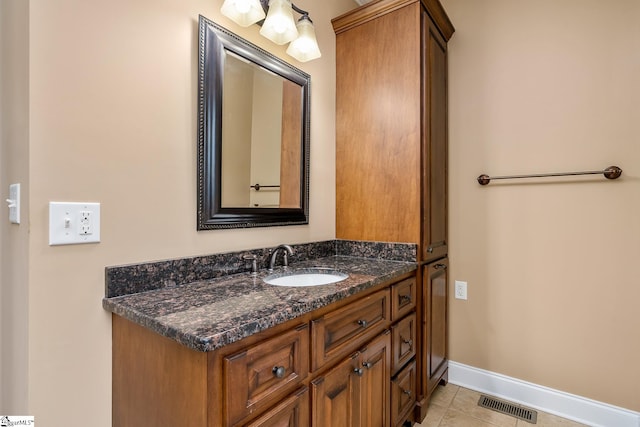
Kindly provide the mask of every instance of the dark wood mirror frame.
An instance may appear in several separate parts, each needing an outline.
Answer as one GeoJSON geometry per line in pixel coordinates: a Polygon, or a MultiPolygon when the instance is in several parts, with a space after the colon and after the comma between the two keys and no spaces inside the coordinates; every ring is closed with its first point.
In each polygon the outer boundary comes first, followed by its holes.
{"type": "Polygon", "coordinates": [[[199,20],[198,133],[198,197],[197,230],[241,228],[308,224],[310,135],[310,76],[298,69],[200,15],[199,20]],[[225,51],[230,51],[282,77],[299,85],[302,89],[302,104],[300,180],[300,208],[222,207],[221,201],[222,139],[222,91],[224,72],[225,51]]]}

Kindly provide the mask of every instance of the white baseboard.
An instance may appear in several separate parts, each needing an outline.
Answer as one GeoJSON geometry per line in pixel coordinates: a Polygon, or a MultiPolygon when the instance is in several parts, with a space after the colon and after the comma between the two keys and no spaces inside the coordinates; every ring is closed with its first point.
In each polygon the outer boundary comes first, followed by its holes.
{"type": "Polygon", "coordinates": [[[531,383],[470,366],[451,361],[449,361],[449,382],[457,385],[487,394],[591,426],[598,427],[640,427],[640,413],[632,411],[531,383]]]}

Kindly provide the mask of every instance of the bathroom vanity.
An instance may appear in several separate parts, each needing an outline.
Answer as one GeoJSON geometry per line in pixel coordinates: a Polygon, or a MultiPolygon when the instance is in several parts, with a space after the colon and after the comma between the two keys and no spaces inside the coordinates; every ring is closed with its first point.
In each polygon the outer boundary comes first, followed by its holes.
{"type": "MultiPolygon", "coordinates": [[[[194,260],[109,268],[107,272],[107,296],[102,304],[113,313],[113,426],[162,425],[201,426],[398,426],[413,419],[416,391],[417,316],[416,246],[332,241],[323,243],[332,253],[316,258],[304,256],[305,245],[296,248],[290,269],[323,268],[346,273],[349,277],[333,284],[303,287],[285,287],[265,284],[266,269],[253,276],[249,271],[181,284],[163,275],[161,270],[181,270],[180,265],[221,267],[219,261],[194,260]],[[130,293],[136,281],[152,287],[137,286],[146,291],[130,293]],[[363,250],[353,250],[354,245],[360,245],[363,250]]],[[[230,254],[233,260],[246,258],[247,253],[230,254]]],[[[233,261],[220,269],[230,271],[235,265],[233,261]]],[[[193,271],[182,270],[186,277],[192,277],[193,271]]],[[[283,273],[282,267],[276,267],[276,274],[283,273]]]]}
{"type": "MultiPolygon", "coordinates": [[[[113,313],[113,426],[166,425],[220,427],[238,426],[393,427],[424,420],[431,394],[438,384],[447,380],[448,365],[447,332],[448,281],[447,194],[447,42],[455,31],[438,0],[377,0],[332,20],[336,36],[336,237],[340,240],[295,246],[291,268],[326,268],[349,275],[345,280],[321,286],[281,287],[265,283],[268,249],[107,269],[107,297],[102,305],[113,313]],[[245,264],[253,258],[261,261],[254,276],[245,264]]],[[[199,217],[199,229],[295,224],[283,208],[252,211],[248,222],[246,208],[218,207],[216,192],[205,189],[219,182],[220,171],[200,163],[200,188],[206,197],[199,197],[199,217]]],[[[217,146],[201,139],[202,153],[217,146]]],[[[298,213],[306,224],[305,203],[300,204],[298,213]]],[[[224,38],[233,38],[224,31],[205,33],[224,38]]],[[[207,135],[203,124],[198,135],[207,135]]]]}

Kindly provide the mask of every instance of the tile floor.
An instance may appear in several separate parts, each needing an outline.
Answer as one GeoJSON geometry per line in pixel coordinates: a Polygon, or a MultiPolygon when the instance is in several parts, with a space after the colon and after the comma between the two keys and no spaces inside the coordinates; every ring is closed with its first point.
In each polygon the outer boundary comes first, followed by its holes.
{"type": "Polygon", "coordinates": [[[477,392],[454,385],[448,384],[444,386],[439,386],[432,397],[427,416],[421,424],[415,424],[415,427],[508,427],[576,427],[585,425],[539,411],[537,411],[537,424],[531,424],[525,421],[478,406],[477,404],[481,394],[477,392]]]}

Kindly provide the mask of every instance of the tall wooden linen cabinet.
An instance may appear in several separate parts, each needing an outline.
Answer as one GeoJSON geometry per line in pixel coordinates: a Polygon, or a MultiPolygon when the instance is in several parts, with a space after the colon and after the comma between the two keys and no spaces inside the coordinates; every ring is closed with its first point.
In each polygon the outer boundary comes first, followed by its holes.
{"type": "Polygon", "coordinates": [[[448,270],[447,247],[447,42],[455,31],[439,0],[377,0],[332,20],[336,36],[336,133],[336,237],[345,239],[416,243],[418,247],[418,283],[422,284],[418,297],[417,391],[414,420],[421,421],[425,416],[429,397],[439,382],[447,380],[448,361],[447,328],[448,270]]]}

